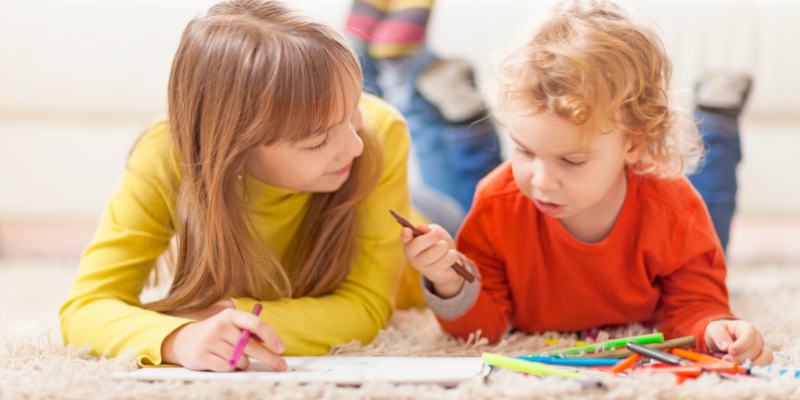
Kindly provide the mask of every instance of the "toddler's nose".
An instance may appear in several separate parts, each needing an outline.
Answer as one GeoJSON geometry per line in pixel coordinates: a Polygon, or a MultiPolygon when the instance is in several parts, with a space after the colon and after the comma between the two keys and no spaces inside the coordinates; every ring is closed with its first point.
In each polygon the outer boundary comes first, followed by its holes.
{"type": "Polygon", "coordinates": [[[544,165],[540,163],[540,166],[534,168],[534,172],[531,181],[532,186],[542,192],[552,192],[558,190],[560,186],[560,184],[556,176],[544,165]]]}

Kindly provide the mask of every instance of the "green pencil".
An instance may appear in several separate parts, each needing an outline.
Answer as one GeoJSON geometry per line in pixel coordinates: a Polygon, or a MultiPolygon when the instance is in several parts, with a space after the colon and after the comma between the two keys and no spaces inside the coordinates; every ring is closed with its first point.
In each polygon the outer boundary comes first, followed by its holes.
{"type": "Polygon", "coordinates": [[[490,353],[482,353],[482,361],[486,364],[494,366],[507,368],[534,375],[545,376],[543,375],[556,376],[573,379],[579,379],[583,377],[580,373],[552,367],[542,363],[527,361],[516,358],[502,356],[490,353]]]}
{"type": "MultiPolygon", "coordinates": [[[[659,343],[647,344],[646,347],[662,350],[685,346],[690,346],[695,344],[695,339],[693,335],[685,337],[669,340],[659,343]]],[[[601,352],[575,357],[578,358],[585,358],[589,359],[598,358],[625,358],[633,354],[630,350],[624,349],[601,352]]]]}
{"type": "Polygon", "coordinates": [[[581,352],[590,353],[600,351],[604,351],[612,349],[625,349],[627,342],[634,342],[640,344],[660,343],[664,341],[663,333],[654,333],[650,334],[623,338],[619,338],[591,344],[566,348],[540,351],[525,355],[528,356],[537,356],[545,354],[548,356],[573,355],[580,354],[581,352]]]}

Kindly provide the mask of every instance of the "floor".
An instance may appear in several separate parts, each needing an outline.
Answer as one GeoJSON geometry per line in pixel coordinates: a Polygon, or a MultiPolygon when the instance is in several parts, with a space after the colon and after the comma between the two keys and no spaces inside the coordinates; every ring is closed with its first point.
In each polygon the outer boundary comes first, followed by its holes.
{"type": "MultiPolygon", "coordinates": [[[[135,370],[135,362],[131,354],[115,358],[93,357],[85,346],[64,346],[59,330],[58,311],[76,271],[75,260],[41,261],[0,259],[0,343],[0,400],[116,398],[123,399],[157,398],[205,400],[228,398],[304,399],[308,398],[347,399],[545,399],[549,398],[623,400],[646,399],[800,399],[800,379],[790,378],[771,380],[722,380],[714,374],[676,386],[673,377],[641,374],[625,377],[603,376],[603,389],[583,389],[578,383],[552,378],[541,379],[505,370],[493,373],[488,380],[468,381],[451,390],[434,385],[394,385],[383,383],[369,383],[357,388],[318,383],[305,385],[257,382],[177,382],[157,383],[114,380],[111,373],[135,370]]],[[[796,306],[800,299],[800,265],[759,265],[731,267],[728,282],[732,310],[738,316],[753,323],[764,335],[765,340],[775,351],[777,365],[800,367],[800,312],[796,306]]],[[[498,344],[460,342],[444,334],[430,311],[397,311],[386,329],[367,345],[352,343],[334,349],[335,355],[404,356],[476,356],[485,351],[508,355],[517,355],[540,349],[546,339],[574,339],[572,335],[553,332],[531,335],[511,334],[498,344]]],[[[642,325],[634,324],[617,332],[599,332],[600,335],[626,336],[644,333],[642,325]]]]}

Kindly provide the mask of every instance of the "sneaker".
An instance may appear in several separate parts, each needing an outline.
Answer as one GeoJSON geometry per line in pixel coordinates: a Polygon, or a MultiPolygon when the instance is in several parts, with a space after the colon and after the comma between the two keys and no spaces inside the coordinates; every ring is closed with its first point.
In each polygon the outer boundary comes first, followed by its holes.
{"type": "Polygon", "coordinates": [[[437,108],[444,119],[452,123],[461,123],[483,115],[486,109],[485,102],[476,88],[474,81],[474,72],[468,61],[457,59],[450,60],[438,60],[430,63],[419,75],[416,81],[416,87],[420,94],[437,108]]]}
{"type": "Polygon", "coordinates": [[[697,82],[695,88],[695,100],[697,109],[703,111],[727,117],[736,120],[740,115],[749,95],[752,85],[752,79],[748,74],[740,73],[718,72],[706,72],[697,82]]]}

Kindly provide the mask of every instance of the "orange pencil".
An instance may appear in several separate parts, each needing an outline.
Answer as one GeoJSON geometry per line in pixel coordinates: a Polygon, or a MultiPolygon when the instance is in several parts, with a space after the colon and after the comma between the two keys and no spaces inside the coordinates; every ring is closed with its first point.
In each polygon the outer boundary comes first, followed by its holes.
{"type": "Polygon", "coordinates": [[[702,354],[697,353],[692,351],[675,348],[668,350],[668,351],[675,355],[692,361],[699,362],[719,362],[723,360],[708,355],[702,354]]]}
{"type": "Polygon", "coordinates": [[[638,354],[634,354],[614,365],[613,367],[609,368],[609,372],[615,375],[624,371],[625,371],[631,367],[636,364],[643,358],[638,354]]]}
{"type": "Polygon", "coordinates": [[[709,363],[720,364],[720,368],[724,363],[726,372],[739,373],[745,373],[747,370],[734,363],[727,362],[717,358],[707,355],[698,353],[691,351],[674,348],[669,351],[676,356],[697,362],[705,362],[709,363]]]}

